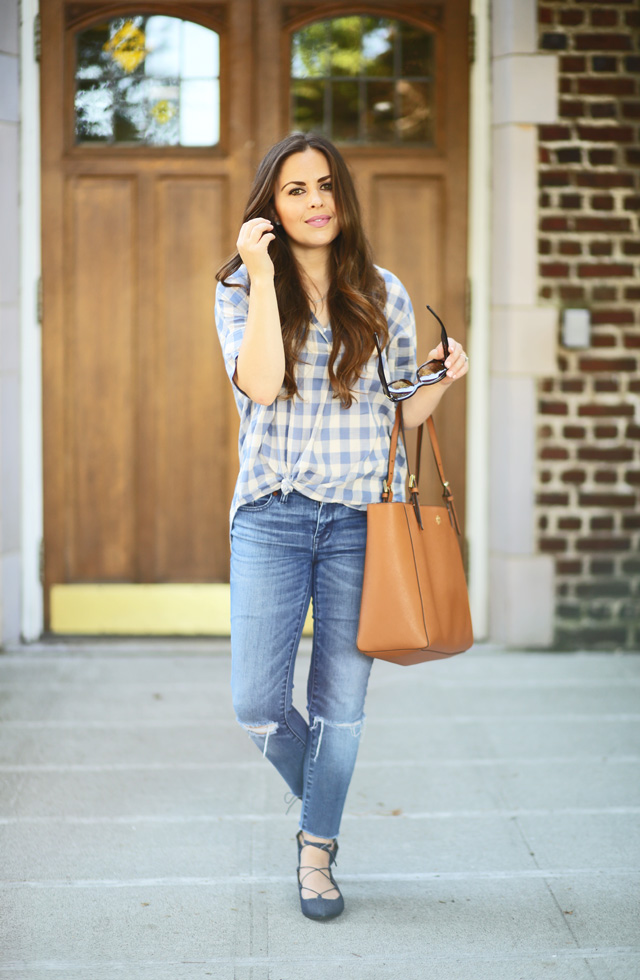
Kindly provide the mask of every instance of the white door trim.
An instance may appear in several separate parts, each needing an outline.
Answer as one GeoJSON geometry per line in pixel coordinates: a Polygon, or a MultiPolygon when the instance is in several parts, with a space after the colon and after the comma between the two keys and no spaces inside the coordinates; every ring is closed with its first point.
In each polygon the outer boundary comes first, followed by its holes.
{"type": "Polygon", "coordinates": [[[21,362],[21,512],[22,590],[21,629],[23,641],[30,642],[39,639],[43,631],[43,587],[40,580],[40,555],[43,536],[42,376],[41,326],[38,321],[38,284],[41,274],[41,214],[40,197],[41,175],[40,144],[40,72],[34,54],[34,21],[38,11],[38,0],[21,0],[20,51],[20,336],[21,362]]]}
{"type": "Polygon", "coordinates": [[[468,271],[471,303],[468,341],[467,346],[471,369],[467,378],[467,420],[466,499],[469,589],[474,635],[477,640],[486,639],[489,631],[489,483],[490,301],[491,251],[490,245],[491,209],[491,87],[490,64],[490,21],[489,0],[472,0],[472,14],[475,24],[475,58],[471,68],[470,87],[468,271]]]}

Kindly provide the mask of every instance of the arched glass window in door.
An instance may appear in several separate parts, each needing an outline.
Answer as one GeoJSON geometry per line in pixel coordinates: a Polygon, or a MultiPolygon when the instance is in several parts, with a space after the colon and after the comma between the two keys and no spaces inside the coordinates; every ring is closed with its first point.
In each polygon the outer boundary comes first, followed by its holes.
{"type": "Polygon", "coordinates": [[[77,143],[130,144],[153,146],[213,146],[219,142],[220,121],[219,62],[219,37],[217,33],[196,23],[165,16],[133,15],[113,18],[80,31],[76,36],[75,95],[75,137],[77,143]]]}
{"type": "Polygon", "coordinates": [[[435,138],[435,34],[402,20],[370,16],[345,16],[313,22],[293,34],[291,48],[291,128],[304,131],[316,130],[339,142],[372,144],[433,145],[435,138]]]}

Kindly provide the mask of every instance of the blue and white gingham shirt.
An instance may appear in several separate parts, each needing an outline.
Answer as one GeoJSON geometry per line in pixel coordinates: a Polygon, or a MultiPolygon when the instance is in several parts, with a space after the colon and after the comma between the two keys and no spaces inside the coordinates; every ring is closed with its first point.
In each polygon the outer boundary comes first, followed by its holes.
{"type": "MultiPolygon", "coordinates": [[[[328,377],[328,363],[332,340],[330,325],[323,328],[314,316],[296,374],[299,395],[291,399],[280,396],[268,407],[254,402],[232,384],[240,419],[239,440],[240,470],[230,511],[230,527],[238,507],[280,489],[284,495],[294,490],[318,501],[337,502],[360,510],[381,499],[382,484],[387,472],[389,441],[395,415],[395,406],[384,394],[377,374],[377,352],[371,357],[353,388],[353,404],[346,410],[334,396],[328,377]]],[[[392,273],[380,268],[387,290],[386,316],[389,329],[389,341],[383,362],[388,380],[414,376],[417,362],[415,320],[410,299],[401,282],[392,273]]],[[[233,276],[233,285],[226,287],[219,283],[216,291],[215,318],[228,378],[233,379],[248,312],[248,274],[242,265],[233,276]]],[[[397,499],[403,499],[406,468],[403,450],[399,444],[393,486],[397,499]]]]}

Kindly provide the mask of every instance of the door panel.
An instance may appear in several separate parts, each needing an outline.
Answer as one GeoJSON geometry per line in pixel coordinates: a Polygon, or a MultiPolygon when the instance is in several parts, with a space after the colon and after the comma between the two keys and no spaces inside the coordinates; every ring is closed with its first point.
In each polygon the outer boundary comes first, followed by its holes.
{"type": "Polygon", "coordinates": [[[71,246],[65,253],[65,279],[71,295],[67,342],[68,368],[66,398],[69,447],[63,459],[68,476],[67,521],[67,573],[72,580],[128,580],[135,572],[135,530],[131,505],[135,483],[134,421],[136,412],[133,369],[136,251],[136,212],[135,185],[132,180],[79,178],[68,183],[71,246]],[[93,288],[77,288],[82,283],[93,283],[93,288]]]}
{"type": "Polygon", "coordinates": [[[443,179],[439,177],[381,176],[374,177],[371,196],[370,223],[372,239],[377,243],[376,253],[381,265],[398,272],[414,301],[416,316],[421,328],[421,339],[427,343],[439,336],[439,327],[432,317],[425,315],[424,307],[427,302],[438,312],[442,307],[442,268],[444,233],[443,179]]]}
{"type": "MultiPolygon", "coordinates": [[[[223,488],[229,461],[220,447],[226,447],[228,419],[221,406],[228,382],[219,353],[219,346],[212,318],[212,298],[215,273],[222,255],[224,220],[226,216],[226,183],[223,179],[201,180],[170,179],[157,183],[158,244],[157,321],[159,358],[158,385],[158,552],[157,575],[164,581],[205,581],[216,571],[215,556],[226,558],[228,550],[227,516],[229,503],[223,488]]],[[[226,567],[221,561],[218,576],[222,578],[226,567]]]]}

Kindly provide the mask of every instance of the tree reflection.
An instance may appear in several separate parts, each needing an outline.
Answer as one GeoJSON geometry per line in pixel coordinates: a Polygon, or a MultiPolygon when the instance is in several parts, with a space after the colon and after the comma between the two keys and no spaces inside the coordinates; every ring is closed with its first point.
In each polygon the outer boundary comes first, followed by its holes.
{"type": "Polygon", "coordinates": [[[141,15],[127,18],[115,18],[82,31],[76,38],[76,139],[81,142],[142,143],[153,145],[213,145],[219,141],[219,39],[216,33],[197,24],[170,17],[141,15]]]}
{"type": "Polygon", "coordinates": [[[433,78],[434,34],[402,21],[383,17],[353,15],[317,21],[305,26],[292,36],[291,71],[292,125],[301,130],[317,129],[343,142],[433,142],[433,78]]]}

